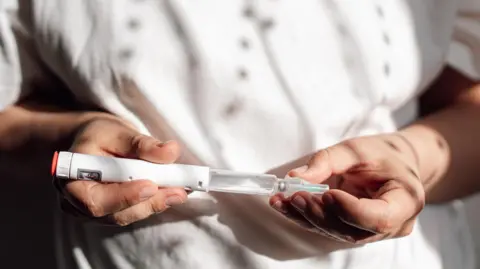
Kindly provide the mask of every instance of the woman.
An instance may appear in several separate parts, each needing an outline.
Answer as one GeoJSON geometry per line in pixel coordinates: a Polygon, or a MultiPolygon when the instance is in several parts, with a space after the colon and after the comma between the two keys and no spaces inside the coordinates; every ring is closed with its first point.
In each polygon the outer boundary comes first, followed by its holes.
{"type": "MultiPolygon", "coordinates": [[[[478,152],[469,141],[480,135],[480,130],[476,125],[480,103],[477,98],[480,88],[451,68],[441,73],[461,6],[478,15],[478,4],[447,0],[368,2],[316,1],[81,1],[2,1],[2,102],[5,108],[2,116],[3,150],[18,153],[6,159],[13,162],[29,140],[40,141],[48,155],[54,150],[67,149],[75,152],[136,158],[162,163],[177,162],[209,165],[217,168],[295,176],[314,182],[328,182],[333,189],[321,197],[299,192],[291,197],[274,196],[268,202],[261,198],[232,195],[188,194],[179,189],[160,189],[148,181],[103,185],[87,182],[56,182],[62,201],[62,208],[74,217],[64,216],[58,231],[63,240],[58,246],[59,266],[68,268],[259,268],[473,268],[475,261],[467,223],[461,207],[454,203],[424,210],[420,225],[416,220],[426,201],[441,202],[463,197],[478,190],[476,179],[478,152]],[[416,98],[438,76],[438,80],[425,95],[425,103],[436,112],[398,131],[394,112],[416,98]],[[98,224],[116,224],[124,227],[103,226],[98,224]]],[[[23,155],[22,164],[39,159],[23,155]]],[[[406,115],[405,122],[412,122],[414,115],[406,115]]]]}

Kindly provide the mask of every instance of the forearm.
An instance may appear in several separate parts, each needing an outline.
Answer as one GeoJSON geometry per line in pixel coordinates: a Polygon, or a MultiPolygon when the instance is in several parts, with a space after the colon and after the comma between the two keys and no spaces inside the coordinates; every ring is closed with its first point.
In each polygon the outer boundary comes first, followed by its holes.
{"type": "Polygon", "coordinates": [[[411,144],[418,160],[420,177],[427,193],[427,202],[433,203],[449,201],[456,198],[460,198],[476,192],[480,190],[480,181],[478,177],[480,169],[480,150],[476,142],[480,136],[480,85],[476,85],[472,82],[451,70],[447,70],[434,86],[444,88],[430,92],[436,96],[431,96],[428,100],[434,100],[429,107],[432,113],[400,131],[411,144]]]}
{"type": "Polygon", "coordinates": [[[458,106],[447,109],[421,120],[400,132],[409,140],[415,150],[420,168],[420,177],[427,193],[427,202],[442,202],[468,195],[480,190],[480,181],[478,177],[480,169],[480,151],[476,143],[480,135],[480,107],[472,105],[458,105],[458,106]]]}
{"type": "Polygon", "coordinates": [[[68,148],[76,131],[84,122],[88,122],[90,119],[104,115],[103,113],[91,112],[70,112],[60,111],[51,107],[46,108],[19,106],[11,106],[0,113],[0,171],[3,179],[14,180],[24,180],[30,183],[37,183],[39,179],[48,178],[49,168],[53,151],[68,148]]]}

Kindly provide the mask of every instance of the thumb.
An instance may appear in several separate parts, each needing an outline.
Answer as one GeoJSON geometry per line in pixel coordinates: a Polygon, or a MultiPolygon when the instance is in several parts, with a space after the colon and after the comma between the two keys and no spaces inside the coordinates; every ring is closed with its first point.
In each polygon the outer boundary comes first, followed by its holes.
{"type": "Polygon", "coordinates": [[[140,133],[136,130],[120,121],[105,119],[100,119],[89,123],[78,135],[72,147],[73,151],[80,153],[105,155],[105,153],[119,157],[141,159],[152,162],[159,163],[172,163],[180,156],[180,147],[178,143],[173,141],[162,142],[152,137],[140,133]]]}
{"type": "Polygon", "coordinates": [[[133,157],[144,160],[156,163],[173,163],[179,158],[181,150],[180,149],[180,145],[175,141],[171,141],[161,142],[151,137],[143,135],[139,135],[133,138],[131,148],[134,155],[133,157]]]}
{"type": "Polygon", "coordinates": [[[353,166],[359,162],[359,156],[347,145],[341,143],[322,150],[321,150],[313,155],[312,156],[306,165],[292,170],[288,174],[289,177],[298,177],[314,183],[320,183],[325,181],[334,175],[338,175],[346,172],[353,166]]]}

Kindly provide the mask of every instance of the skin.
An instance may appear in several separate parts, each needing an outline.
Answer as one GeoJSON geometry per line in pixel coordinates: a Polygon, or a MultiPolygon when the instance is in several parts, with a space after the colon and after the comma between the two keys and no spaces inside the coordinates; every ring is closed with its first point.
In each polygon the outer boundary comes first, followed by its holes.
{"type": "MultiPolygon", "coordinates": [[[[182,188],[160,188],[151,181],[146,179],[124,183],[116,183],[104,184],[91,181],[56,182],[57,189],[65,195],[62,205],[64,210],[82,217],[88,217],[102,223],[124,226],[138,220],[144,219],[153,214],[160,213],[172,206],[184,203],[187,198],[187,193],[182,188]]],[[[151,137],[140,134],[133,128],[121,121],[107,118],[92,119],[79,130],[69,151],[74,152],[104,156],[111,156],[145,160],[154,163],[172,163],[180,157],[180,145],[174,141],[161,142],[151,137]]]]}
{"type": "Polygon", "coordinates": [[[302,178],[314,183],[328,183],[332,189],[322,195],[314,195],[304,192],[297,193],[290,197],[284,197],[280,195],[273,197],[270,202],[275,209],[311,231],[318,232],[338,240],[355,243],[364,243],[376,241],[388,238],[405,236],[411,232],[417,215],[423,208],[425,203],[425,193],[420,178],[413,151],[405,140],[397,134],[364,137],[348,140],[313,154],[305,166],[289,171],[289,176],[302,178]]]}
{"type": "Polygon", "coordinates": [[[423,105],[422,110],[423,118],[395,133],[364,137],[348,140],[273,170],[271,172],[280,176],[286,174],[290,176],[303,178],[311,182],[329,184],[333,189],[322,195],[313,195],[306,193],[297,193],[288,198],[278,195],[271,198],[270,203],[275,209],[308,230],[319,233],[340,241],[361,244],[391,238],[403,237],[411,233],[416,217],[424,207],[425,201],[437,203],[467,196],[478,191],[480,186],[476,174],[480,154],[475,145],[476,138],[480,133],[478,122],[480,115],[480,85],[469,79],[451,68],[446,68],[422,99],[423,105]]]}
{"type": "MultiPolygon", "coordinates": [[[[111,156],[135,158],[157,163],[169,163],[177,160],[180,154],[180,146],[174,141],[163,142],[141,134],[126,122],[111,115],[100,112],[69,112],[42,105],[20,104],[9,108],[0,113],[0,121],[4,123],[0,129],[0,134],[7,139],[2,140],[0,146],[0,171],[10,178],[21,180],[32,186],[36,184],[51,184],[51,180],[38,182],[38,178],[49,179],[48,168],[55,150],[68,150],[74,152],[111,156]],[[26,165],[31,169],[21,169],[26,165]]],[[[65,212],[78,217],[83,220],[94,221],[102,224],[124,226],[165,210],[174,205],[180,204],[186,201],[187,195],[183,189],[171,188],[161,188],[147,180],[142,180],[119,184],[103,184],[92,182],[60,182],[56,180],[54,185],[62,195],[61,207],[65,212]]]]}
{"type": "MultiPolygon", "coordinates": [[[[298,193],[290,197],[272,196],[271,205],[287,217],[311,231],[321,233],[333,239],[355,243],[363,243],[404,236],[410,233],[416,217],[427,201],[442,202],[477,192],[480,186],[476,179],[477,166],[474,160],[480,159],[480,153],[470,141],[480,135],[480,128],[477,123],[480,116],[480,87],[448,67],[439,79],[441,87],[432,86],[429,92],[433,94],[427,99],[435,109],[426,117],[395,133],[352,139],[322,150],[271,171],[280,175],[298,176],[315,183],[328,182],[333,189],[321,196],[313,196],[306,193],[298,193]],[[434,100],[439,96],[448,101],[441,102],[434,100]]],[[[31,181],[44,171],[46,175],[53,151],[66,149],[76,152],[137,158],[160,163],[170,163],[178,159],[180,149],[176,142],[163,143],[153,138],[141,135],[127,123],[111,115],[97,111],[73,111],[69,109],[60,109],[54,104],[45,104],[34,99],[33,104],[21,102],[0,112],[0,136],[4,138],[0,143],[0,171],[9,178],[31,181]],[[11,170],[20,161],[32,169],[11,170]],[[33,156],[28,145],[38,145],[37,152],[33,156]]],[[[162,211],[187,199],[187,193],[178,189],[159,189],[146,180],[126,183],[102,185],[91,182],[55,182],[64,199],[63,208],[67,212],[97,222],[124,226],[162,211]]],[[[35,181],[38,185],[46,183],[35,181]]]]}

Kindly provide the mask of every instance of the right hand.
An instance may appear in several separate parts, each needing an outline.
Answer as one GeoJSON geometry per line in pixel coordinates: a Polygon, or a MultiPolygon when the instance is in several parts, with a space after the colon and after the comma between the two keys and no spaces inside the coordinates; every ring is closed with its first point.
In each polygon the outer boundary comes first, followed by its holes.
{"type": "MultiPolygon", "coordinates": [[[[153,214],[161,212],[172,206],[181,204],[187,200],[186,190],[179,188],[160,188],[155,184],[147,179],[138,180],[120,183],[100,183],[92,181],[63,181],[55,179],[55,183],[62,195],[62,210],[75,216],[86,217],[104,224],[110,224],[124,226],[145,219],[153,214]]],[[[71,152],[105,156],[111,156],[140,159],[157,163],[171,163],[176,161],[180,154],[180,145],[174,141],[163,143],[151,137],[143,135],[119,119],[112,117],[106,117],[88,121],[80,128],[70,149],[71,152]]]]}

